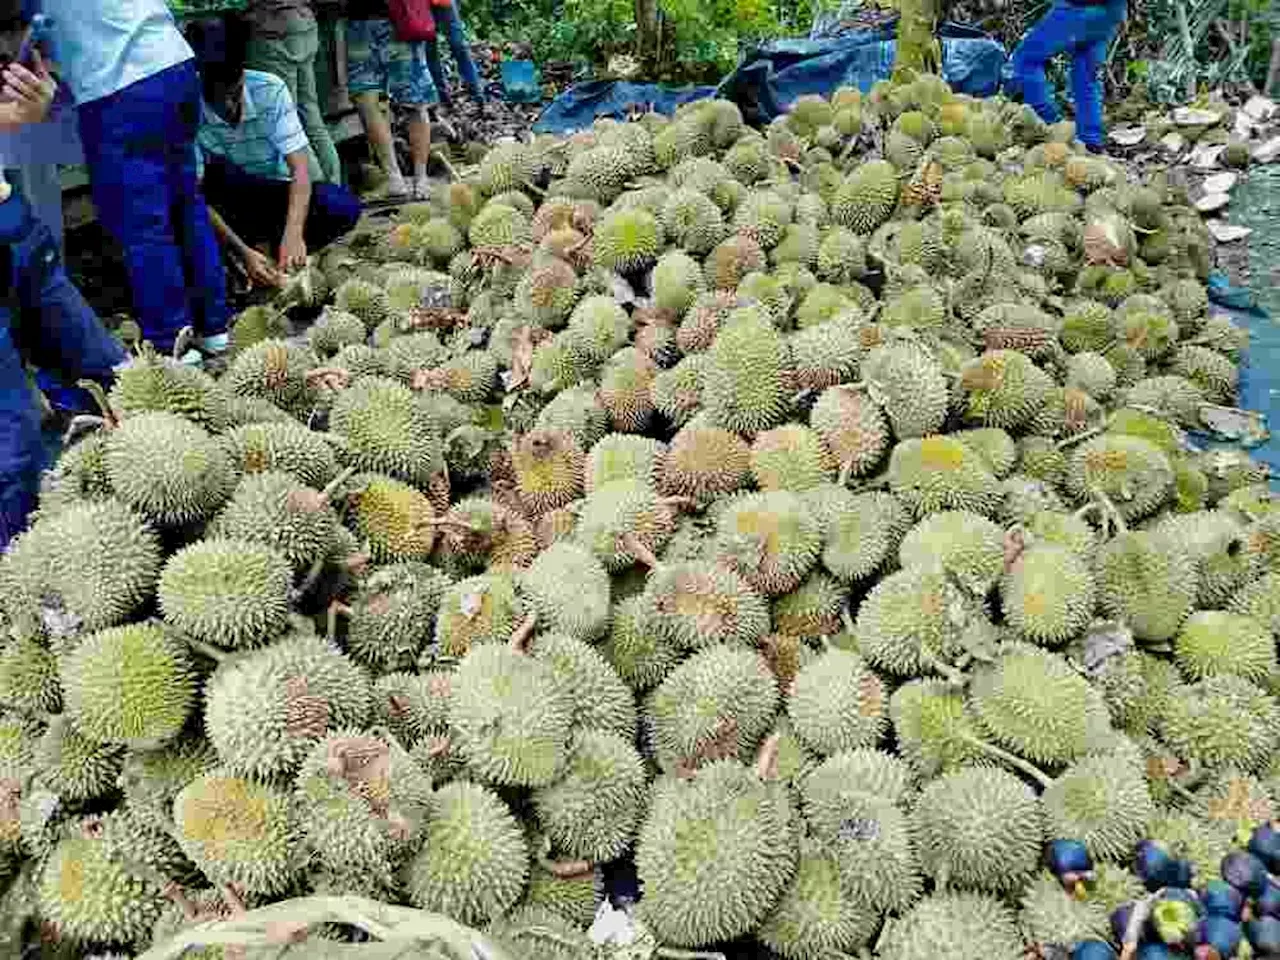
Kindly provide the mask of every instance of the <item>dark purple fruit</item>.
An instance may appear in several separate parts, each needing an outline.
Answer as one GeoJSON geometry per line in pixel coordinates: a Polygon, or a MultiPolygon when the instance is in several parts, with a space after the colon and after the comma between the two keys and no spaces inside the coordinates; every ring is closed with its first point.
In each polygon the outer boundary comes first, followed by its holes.
{"type": "Polygon", "coordinates": [[[1268,823],[1263,823],[1253,830],[1248,845],[1248,850],[1266,863],[1268,870],[1274,873],[1280,873],[1280,831],[1268,823]]]}
{"type": "Polygon", "coordinates": [[[1268,879],[1266,864],[1258,857],[1248,852],[1237,850],[1228,854],[1223,858],[1220,870],[1223,879],[1246,896],[1252,898],[1260,895],[1265,891],[1268,879]]]}
{"type": "Polygon", "coordinates": [[[1123,943],[1135,906],[1135,902],[1131,901],[1122,904],[1115,909],[1110,916],[1110,923],[1114,941],[1123,943]]]}
{"type": "Polygon", "coordinates": [[[1114,949],[1108,943],[1098,940],[1090,940],[1077,943],[1070,956],[1072,960],[1117,960],[1117,955],[1114,949]]]}
{"type": "Polygon", "coordinates": [[[1253,909],[1254,914],[1280,917],[1280,886],[1269,879],[1266,889],[1254,900],[1253,909]]]}
{"type": "Polygon", "coordinates": [[[1234,920],[1240,920],[1245,898],[1242,893],[1222,879],[1213,879],[1208,882],[1201,894],[1201,900],[1208,915],[1225,917],[1234,920]]]}
{"type": "Polygon", "coordinates": [[[1048,853],[1048,867],[1054,875],[1060,878],[1069,873],[1084,874],[1093,870],[1092,860],[1084,844],[1078,841],[1058,839],[1051,842],[1048,853]]]}
{"type": "Polygon", "coordinates": [[[1180,947],[1193,945],[1202,911],[1202,907],[1193,891],[1179,888],[1170,888],[1162,892],[1152,905],[1148,928],[1151,938],[1161,943],[1180,947]]]}
{"type": "Polygon", "coordinates": [[[1174,859],[1166,846],[1162,842],[1151,840],[1143,840],[1137,846],[1135,853],[1135,872],[1148,888],[1153,891],[1167,885],[1166,878],[1174,863],[1174,859]]]}
{"type": "Polygon", "coordinates": [[[1205,918],[1200,925],[1198,940],[1200,944],[1213,948],[1221,958],[1233,957],[1242,937],[1242,929],[1239,922],[1225,917],[1212,915],[1205,918]]]}
{"type": "Polygon", "coordinates": [[[1263,956],[1280,955],[1280,919],[1269,916],[1248,920],[1244,926],[1244,934],[1254,949],[1255,954],[1263,956]]]}

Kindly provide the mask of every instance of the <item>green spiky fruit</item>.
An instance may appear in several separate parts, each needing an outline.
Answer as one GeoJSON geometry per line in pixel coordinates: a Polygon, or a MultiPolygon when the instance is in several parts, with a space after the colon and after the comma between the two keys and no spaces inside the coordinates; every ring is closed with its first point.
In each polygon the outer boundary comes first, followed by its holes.
{"type": "Polygon", "coordinates": [[[62,699],[58,662],[52,650],[36,637],[14,636],[0,646],[0,708],[11,709],[25,714],[56,713],[61,709],[62,699]]]}
{"type": "Polygon", "coordinates": [[[1267,626],[1275,634],[1280,634],[1280,572],[1270,572],[1248,584],[1232,597],[1227,606],[1230,612],[1247,617],[1267,626]]]}
{"type": "Polygon", "coordinates": [[[1094,603],[1094,578],[1085,559],[1068,547],[1038,543],[1021,554],[1001,585],[1002,608],[1007,621],[1031,642],[1048,646],[1059,646],[1081,632],[1092,618],[1094,603]]]}
{"type": "Polygon", "coordinates": [[[112,488],[121,499],[157,523],[173,527],[207,519],[220,507],[230,492],[232,481],[231,465],[220,446],[202,428],[175,414],[156,412],[141,414],[127,419],[108,436],[105,461],[112,488]]]}
{"type": "Polygon", "coordinates": [[[410,902],[422,909],[442,913],[464,924],[483,925],[504,914],[520,897],[528,872],[528,851],[520,826],[500,798],[486,787],[458,780],[442,788],[434,797],[432,815],[426,827],[426,842],[406,868],[405,885],[410,902]]]}
{"type": "Polygon", "coordinates": [[[296,570],[304,570],[327,555],[333,546],[337,519],[324,494],[303,485],[287,474],[269,471],[247,475],[241,481],[232,498],[215,520],[218,536],[268,546],[283,555],[296,570]]]}
{"type": "Polygon", "coordinates": [[[641,208],[616,210],[606,215],[596,227],[593,238],[593,256],[596,264],[619,273],[628,274],[647,269],[655,263],[661,248],[662,231],[653,213],[641,208]]]}
{"type": "Polygon", "coordinates": [[[787,424],[758,434],[752,446],[752,472],[758,487],[766,491],[783,490],[802,492],[835,478],[834,464],[821,438],[815,431],[798,424],[787,424]]]}
{"type": "Polygon", "coordinates": [[[1036,867],[1044,835],[1041,811],[1035,793],[1012,774],[995,768],[971,767],[946,774],[923,788],[912,817],[924,873],[941,883],[984,892],[1000,893],[1018,890],[1036,867]]]}
{"type": "Polygon", "coordinates": [[[1149,515],[1160,507],[1172,491],[1174,474],[1168,458],[1158,447],[1138,437],[1116,434],[1105,434],[1088,441],[1076,449],[1069,463],[1067,485],[1071,493],[1083,501],[1098,491],[1108,497],[1126,521],[1138,520],[1149,515]]]}
{"type": "Polygon", "coordinates": [[[846,583],[867,578],[881,568],[897,549],[910,524],[910,514],[900,501],[891,494],[874,492],[855,495],[841,488],[819,488],[810,495],[811,508],[824,527],[823,566],[841,581],[846,583]]]}
{"type": "Polygon", "coordinates": [[[982,762],[986,756],[976,743],[978,737],[974,721],[966,710],[962,695],[942,681],[926,679],[912,681],[898,688],[890,699],[890,714],[899,750],[922,779],[955,770],[966,764],[982,762]]]}
{"type": "Polygon", "coordinates": [[[934,568],[914,568],[896,572],[884,578],[871,590],[858,609],[856,627],[860,650],[873,666],[901,676],[915,676],[958,654],[964,647],[964,639],[970,628],[981,623],[979,616],[943,570],[934,568]]]}
{"type": "Polygon", "coordinates": [[[135,749],[155,747],[180,732],[195,701],[194,677],[185,647],[158,626],[135,625],[105,630],[85,637],[61,664],[61,678],[67,713],[80,733],[100,742],[126,745],[135,749]]]}
{"type": "Polygon", "coordinates": [[[307,338],[312,349],[322,358],[332,357],[340,352],[344,347],[364,344],[367,337],[367,330],[363,321],[354,314],[338,309],[326,308],[314,324],[308,329],[307,338]]]}
{"type": "Polygon", "coordinates": [[[994,514],[998,506],[997,482],[980,456],[960,441],[949,436],[936,435],[918,439],[904,440],[895,446],[890,456],[889,481],[891,491],[919,516],[938,510],[963,510],[986,515],[994,514]]]}
{"type": "Polygon", "coordinates": [[[267,545],[231,539],[212,539],[192,544],[171,557],[161,573],[158,594],[166,622],[199,640],[224,649],[250,648],[267,643],[287,627],[292,570],[285,557],[267,545]]]}
{"type": "Polygon", "coordinates": [[[831,215],[834,221],[864,235],[870,234],[891,215],[897,204],[899,191],[898,172],[891,163],[882,160],[866,162],[857,167],[838,189],[832,201],[831,215]]]}
{"type": "Polygon", "coordinates": [[[730,430],[755,432],[775,426],[785,418],[787,397],[785,377],[788,360],[785,342],[780,334],[769,322],[750,311],[740,311],[731,317],[716,337],[709,352],[710,361],[704,373],[703,403],[716,424],[730,430]]]}
{"type": "Polygon", "coordinates": [[[823,529],[801,497],[786,491],[741,495],[725,505],[717,523],[717,556],[736,569],[755,590],[767,596],[777,596],[795,589],[817,562],[823,543],[823,529]]]}
{"type": "Polygon", "coordinates": [[[1104,941],[1109,940],[1110,930],[1107,907],[1092,899],[1078,899],[1065,890],[1061,880],[1043,871],[1028,885],[1020,900],[1019,922],[1036,945],[1069,944],[1085,940],[1104,941]]]}
{"type": "Polygon", "coordinates": [[[166,826],[172,823],[173,799],[186,784],[213,770],[217,762],[216,754],[206,742],[192,738],[181,737],[156,750],[131,750],[119,775],[118,785],[123,792],[128,809],[136,816],[145,817],[157,825],[166,826]]]}
{"type": "Polygon", "coordinates": [[[823,440],[840,470],[851,476],[861,476],[871,471],[879,463],[888,444],[888,424],[882,409],[863,392],[843,385],[837,385],[824,390],[813,407],[810,420],[812,426],[823,440]]]}
{"type": "Polygon", "coordinates": [[[383,287],[358,278],[353,278],[342,283],[335,292],[334,308],[353,315],[362,321],[367,331],[371,332],[388,317],[391,309],[389,298],[383,287]]]}
{"type": "Polygon", "coordinates": [[[939,892],[924,898],[902,917],[889,922],[882,937],[880,953],[884,960],[1017,960],[1024,955],[1024,945],[1014,915],[1004,904],[992,897],[968,892],[939,892]]]}
{"type": "Polygon", "coordinates": [[[324,436],[295,422],[248,424],[234,428],[219,439],[230,458],[232,468],[237,475],[254,474],[266,471],[275,471],[291,475],[304,484],[317,489],[324,487],[337,473],[337,462],[334,447],[324,436]]]}
{"type": "Polygon", "coordinates": [[[205,729],[223,764],[237,772],[263,777],[290,773],[327,730],[358,727],[366,721],[371,706],[368,676],[336,649],[316,637],[298,636],[280,640],[271,646],[222,664],[205,687],[205,729]]]}
{"type": "Polygon", "coordinates": [[[985,596],[1004,573],[1004,532],[998,525],[984,517],[968,511],[944,511],[929,515],[909,531],[903,539],[898,552],[899,562],[904,569],[938,567],[954,575],[960,584],[976,596],[985,596]]]}
{"type": "Polygon", "coordinates": [[[450,726],[471,772],[495,784],[542,786],[552,783],[562,766],[566,752],[574,704],[564,698],[562,685],[551,666],[498,645],[482,645],[473,648],[462,661],[455,673],[449,707],[450,726]]]}
{"type": "Polygon", "coordinates": [[[999,428],[974,428],[955,432],[957,438],[981,455],[991,471],[999,479],[1003,479],[1014,469],[1019,457],[1017,445],[1009,434],[999,428]]]}
{"type": "Polygon", "coordinates": [[[1212,510],[1167,517],[1155,528],[1169,540],[1174,549],[1193,558],[1198,568],[1199,582],[1197,605],[1208,608],[1219,607],[1256,575],[1258,559],[1256,550],[1252,549],[1246,529],[1228,510],[1212,510]]]}
{"type": "Polygon", "coordinates": [[[721,642],[728,642],[750,646],[769,630],[769,613],[767,604],[739,575],[711,564],[695,562],[665,565],[654,571],[646,585],[643,595],[651,629],[660,637],[681,649],[695,649],[721,642]]]}
{"type": "Polygon", "coordinates": [[[1120,859],[1126,857],[1141,838],[1146,824],[1154,812],[1150,791],[1141,770],[1126,758],[1113,754],[1099,754],[1078,760],[1048,786],[1042,796],[1049,836],[1072,838],[1084,843],[1094,858],[1120,859]]]}
{"type": "Polygon", "coordinates": [[[73,504],[54,514],[39,517],[31,529],[12,542],[6,560],[5,576],[12,594],[8,600],[12,612],[22,608],[35,614],[37,606],[53,604],[75,619],[83,630],[97,630],[126,620],[154,591],[160,563],[160,544],[155,533],[139,513],[112,498],[73,504]]]}
{"type": "Polygon", "coordinates": [[[574,544],[561,542],[555,544],[538,556],[521,577],[520,584],[533,612],[537,614],[539,629],[561,632],[588,641],[598,638],[607,627],[609,611],[610,585],[607,572],[589,552],[574,544]],[[573,583],[575,588],[571,596],[563,591],[565,583],[573,583]]]}
{"type": "Polygon", "coordinates": [[[310,413],[315,403],[316,395],[306,376],[317,363],[317,357],[307,348],[282,339],[269,339],[256,344],[238,354],[230,367],[218,383],[232,395],[254,397],[266,400],[287,411],[304,416],[310,413]]]}
{"type": "Polygon", "coordinates": [[[356,533],[366,542],[375,560],[386,562],[426,560],[435,543],[434,511],[427,496],[408,484],[377,473],[355,477],[351,512],[356,533]]]}
{"type": "Polygon", "coordinates": [[[789,636],[813,640],[838,634],[841,628],[840,613],[846,597],[846,591],[834,578],[820,571],[814,571],[797,589],[778,598],[773,605],[772,612],[774,632],[789,636]]]}
{"type": "Polygon", "coordinates": [[[661,780],[638,840],[636,859],[640,881],[645,890],[641,918],[663,942],[694,947],[734,938],[754,929],[765,918],[788,885],[796,869],[796,819],[781,785],[761,782],[752,771],[729,759],[705,767],[693,780],[661,780]]]}
{"type": "Polygon", "coordinates": [[[571,742],[563,776],[553,784],[536,791],[533,800],[539,822],[557,849],[568,856],[598,863],[614,860],[626,850],[635,835],[648,795],[644,767],[630,740],[613,733],[585,727],[571,742]]]}
{"type": "Polygon", "coordinates": [[[298,844],[298,826],[290,796],[273,785],[222,771],[214,771],[188,783],[175,797],[173,808],[175,835],[184,852],[211,881],[219,884],[234,883],[250,894],[270,896],[285,893],[304,864],[298,844]]]}
{"type": "Polygon", "coordinates": [[[646,596],[634,596],[620,601],[614,608],[610,630],[601,647],[601,653],[622,679],[639,693],[659,684],[681,660],[681,650],[658,630],[646,596]]]}
{"type": "Polygon", "coordinates": [[[836,951],[853,951],[869,943],[874,934],[878,921],[878,914],[847,889],[838,858],[825,845],[811,839],[801,841],[800,853],[795,876],[770,915],[754,935],[771,949],[789,960],[815,960],[836,951]]]}
{"type": "Polygon", "coordinates": [[[199,369],[157,355],[152,351],[145,351],[118,372],[108,399],[111,409],[126,417],[140,413],[162,411],[180,415],[213,432],[224,430],[230,422],[227,395],[213,378],[199,369]]]}
{"type": "Polygon", "coordinates": [[[948,407],[948,388],[941,369],[932,356],[917,346],[906,344],[895,344],[874,348],[863,361],[862,372],[871,389],[870,397],[882,406],[889,418],[894,433],[899,439],[919,437],[934,433],[942,426],[948,407]]]}
{"type": "Polygon", "coordinates": [[[608,432],[608,414],[600,404],[594,390],[583,387],[571,387],[559,393],[546,404],[538,415],[536,426],[539,431],[566,432],[571,434],[578,447],[583,450],[589,449],[608,432]]]}
{"type": "Polygon", "coordinates": [[[1016,429],[1026,424],[1044,405],[1053,386],[1052,378],[1041,370],[1024,354],[1010,350],[989,351],[965,366],[961,372],[960,382],[967,394],[966,417],[989,426],[1016,429]]]}
{"type": "Polygon", "coordinates": [[[702,503],[721,495],[735,492],[745,485],[750,471],[750,448],[737,434],[725,429],[704,424],[699,419],[683,427],[672,441],[663,462],[659,488],[664,495],[691,497],[702,503]]]}
{"type": "Polygon", "coordinates": [[[353,659],[379,672],[411,668],[417,661],[419,652],[430,637],[442,599],[451,585],[449,578],[433,568],[421,563],[398,563],[377,568],[362,582],[353,603],[345,647],[353,659]]]}
{"type": "Polygon", "coordinates": [[[633,483],[656,489],[665,447],[662,443],[646,437],[617,433],[613,433],[603,438],[592,447],[586,461],[583,486],[588,494],[614,483],[633,483]]]}
{"type": "Polygon", "coordinates": [[[906,806],[913,797],[915,775],[905,761],[895,755],[869,748],[837,752],[811,770],[800,782],[803,810],[809,828],[817,835],[834,839],[846,824],[848,805],[862,796],[869,795],[891,804],[906,806]]]}
{"type": "Polygon", "coordinates": [[[1183,759],[1213,767],[1236,767],[1247,771],[1259,769],[1271,756],[1280,721],[1280,708],[1274,699],[1246,680],[1233,676],[1215,676],[1190,685],[1176,692],[1167,706],[1160,727],[1164,741],[1183,759]]]}
{"type": "Polygon", "coordinates": [[[772,725],[778,702],[776,682],[765,660],[754,650],[720,645],[697,652],[674,670],[644,702],[656,759],[665,771],[673,772],[681,768],[695,768],[710,760],[729,755],[748,760],[760,738],[772,725]]]}
{"type": "MultiPolygon", "coordinates": [[[[549,914],[573,926],[577,932],[590,927],[603,897],[603,875],[599,868],[569,877],[561,877],[535,861],[531,867],[528,885],[521,903],[524,907],[538,910],[540,914],[549,914]]],[[[524,912],[518,909],[517,915],[524,912]]]]}
{"type": "Polygon", "coordinates": [[[1193,614],[1183,626],[1174,643],[1176,663],[1190,682],[1216,676],[1235,676],[1257,683],[1265,681],[1276,669],[1276,653],[1271,631],[1267,626],[1247,616],[1215,610],[1201,610],[1193,614]]]}
{"type": "Polygon", "coordinates": [[[425,404],[406,387],[387,378],[369,377],[358,380],[338,396],[330,415],[330,426],[333,432],[346,440],[349,462],[358,469],[381,472],[424,488],[443,465],[443,450],[438,426],[425,404]]]}
{"type": "Polygon", "coordinates": [[[1176,550],[1166,537],[1155,531],[1132,531],[1119,535],[1100,549],[1097,566],[1098,604],[1103,614],[1124,620],[1138,639],[1156,642],[1172,639],[1193,609],[1198,586],[1197,569],[1193,558],[1176,550]]]}
{"type": "Polygon", "coordinates": [[[883,684],[858,655],[834,648],[800,670],[796,676],[788,702],[788,713],[796,732],[804,744],[823,757],[842,751],[874,746],[887,727],[887,706],[883,684]]]}
{"type": "Polygon", "coordinates": [[[1037,763],[1064,764],[1100,747],[1110,733],[1109,715],[1100,693],[1059,656],[1032,647],[1015,647],[1002,654],[997,660],[975,672],[971,688],[971,706],[981,726],[996,742],[1037,763]]]}
{"type": "Polygon", "coordinates": [[[565,702],[572,704],[572,721],[576,727],[614,733],[630,738],[635,736],[635,706],[632,694],[601,654],[583,641],[562,634],[541,633],[529,644],[529,656],[549,666],[565,702]]]}
{"type": "Polygon", "coordinates": [[[512,577],[504,574],[484,574],[458,582],[450,587],[439,600],[439,609],[435,625],[435,642],[443,657],[464,657],[475,644],[505,641],[509,639],[520,610],[512,577]]]}

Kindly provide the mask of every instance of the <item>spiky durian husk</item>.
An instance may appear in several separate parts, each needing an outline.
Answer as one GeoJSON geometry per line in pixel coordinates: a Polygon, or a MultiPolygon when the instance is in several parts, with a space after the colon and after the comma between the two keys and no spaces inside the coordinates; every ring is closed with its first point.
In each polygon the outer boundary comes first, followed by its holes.
{"type": "Polygon", "coordinates": [[[733,760],[718,760],[689,780],[666,778],[657,783],[649,813],[640,831],[636,857],[639,878],[645,889],[641,918],[665,942],[687,946],[708,944],[740,936],[763,921],[786,888],[796,870],[797,819],[781,785],[761,782],[754,773],[733,760]],[[711,842],[694,842],[691,825],[696,824],[711,842]]]}
{"type": "Polygon", "coordinates": [[[435,626],[435,647],[440,655],[447,658],[463,657],[475,644],[508,641],[522,608],[516,596],[514,579],[508,574],[489,573],[462,580],[450,587],[440,599],[435,626]]]}
{"type": "Polygon", "coordinates": [[[990,519],[968,511],[944,511],[929,515],[909,531],[903,539],[898,552],[899,562],[904,569],[939,567],[953,574],[962,585],[976,596],[983,596],[993,587],[1004,571],[1004,531],[990,519]]]}
{"type": "Polygon", "coordinates": [[[443,733],[447,728],[449,699],[452,688],[452,673],[442,670],[423,671],[419,673],[397,672],[385,674],[374,683],[372,694],[372,720],[386,727],[405,747],[410,748],[425,738],[443,733]]]}
{"type": "Polygon", "coordinates": [[[746,483],[750,468],[750,448],[737,434],[725,429],[700,423],[700,419],[682,428],[672,441],[663,462],[659,488],[664,495],[689,496],[702,503],[716,496],[735,492],[746,483]]]}
{"type": "Polygon", "coordinates": [[[1177,691],[1165,709],[1160,728],[1162,738],[1181,758],[1211,767],[1231,766],[1248,771],[1258,769],[1270,757],[1275,736],[1280,726],[1280,707],[1273,698],[1251,683],[1239,677],[1226,675],[1210,677],[1177,691]]]}
{"type": "Polygon", "coordinates": [[[1141,837],[1146,824],[1155,811],[1142,768],[1126,757],[1115,754],[1098,754],[1083,758],[1070,766],[1047,788],[1042,796],[1049,836],[1075,839],[1085,844],[1094,858],[1122,859],[1127,856],[1141,837]]]}
{"type": "Polygon", "coordinates": [[[1276,654],[1274,641],[1269,626],[1247,616],[1214,610],[1201,610],[1193,614],[1183,626],[1174,642],[1175,661],[1189,682],[1216,676],[1236,676],[1255,683],[1263,683],[1276,670],[1276,654]]]}
{"type": "Polygon", "coordinates": [[[710,361],[704,373],[703,402],[712,419],[718,425],[735,431],[759,431],[777,425],[785,418],[787,398],[785,375],[790,363],[785,342],[771,323],[745,310],[731,316],[717,335],[709,351],[710,361]]]}
{"type": "Polygon", "coordinates": [[[735,569],[757,591],[768,596],[776,596],[795,589],[817,561],[822,548],[823,529],[801,496],[785,491],[776,491],[769,493],[744,494],[725,504],[717,522],[717,557],[735,569]]]}
{"type": "Polygon", "coordinates": [[[158,595],[166,623],[203,642],[228,650],[264,645],[284,630],[288,621],[292,570],[286,558],[269,546],[230,538],[204,540],[183,549],[170,558],[160,575],[158,595]]]}
{"type": "Polygon", "coordinates": [[[871,387],[871,397],[884,408],[895,434],[899,439],[919,437],[934,433],[942,426],[948,407],[948,390],[941,368],[931,356],[917,346],[909,344],[891,344],[874,348],[862,362],[862,375],[871,387]]]}
{"type": "Polygon", "coordinates": [[[378,672],[409,669],[415,665],[422,646],[429,639],[441,600],[451,584],[448,577],[423,563],[399,563],[378,568],[362,581],[353,603],[345,647],[353,659],[378,672]]]}
{"type": "Polygon", "coordinates": [[[1171,493],[1174,479],[1173,469],[1167,457],[1153,444],[1138,437],[1114,434],[1105,434],[1087,441],[1076,449],[1069,463],[1067,485],[1072,495],[1086,501],[1096,490],[1107,496],[1127,521],[1139,520],[1149,515],[1160,507],[1171,493]]]}
{"type": "Polygon", "coordinates": [[[1100,549],[1097,565],[1098,601],[1100,610],[1107,615],[1123,619],[1133,630],[1137,638],[1149,641],[1169,640],[1175,635],[1192,610],[1198,586],[1198,579],[1194,558],[1175,550],[1170,542],[1157,531],[1131,531],[1118,536],[1100,549]]]}
{"type": "Polygon", "coordinates": [[[373,559],[382,562],[426,560],[436,543],[435,513],[430,500],[416,488],[393,478],[377,474],[363,474],[353,478],[348,513],[355,532],[367,545],[373,559]]]}
{"type": "Polygon", "coordinates": [[[978,744],[978,731],[972,716],[966,711],[963,697],[943,681],[926,679],[908,682],[896,690],[890,700],[890,714],[898,746],[915,772],[922,778],[953,771],[967,764],[983,762],[986,756],[978,744]]]}
{"type": "Polygon", "coordinates": [[[892,164],[886,161],[870,161],[857,167],[838,189],[833,199],[831,213],[834,221],[864,235],[870,234],[891,215],[897,204],[899,192],[898,173],[892,164]]]}
{"type": "Polygon", "coordinates": [[[537,614],[540,629],[558,631],[586,640],[593,640],[601,635],[607,626],[609,609],[610,587],[607,572],[588,551],[571,543],[556,543],[541,554],[520,577],[520,586],[533,612],[537,614]],[[574,583],[575,589],[571,596],[564,592],[565,583],[574,583]]]}
{"type": "Polygon", "coordinates": [[[960,441],[946,435],[935,435],[917,439],[903,440],[894,447],[890,457],[889,478],[890,489],[919,516],[938,510],[965,510],[986,515],[993,514],[998,506],[997,482],[980,456],[960,441]]]}
{"type": "Polygon", "coordinates": [[[378,471],[424,488],[443,465],[443,449],[438,426],[426,405],[406,387],[387,378],[368,377],[359,379],[339,395],[330,414],[330,428],[346,441],[348,463],[362,470],[378,471]]]}
{"type": "Polygon", "coordinates": [[[220,536],[261,544],[275,549],[288,560],[295,569],[305,569],[328,554],[334,542],[337,517],[323,494],[301,484],[287,474],[269,471],[248,475],[241,481],[232,498],[215,519],[214,528],[220,536]]]}
{"type": "Polygon", "coordinates": [[[1103,905],[1090,899],[1078,899],[1066,891],[1059,879],[1047,873],[1040,873],[1025,889],[1020,900],[1019,922],[1032,942],[1039,946],[1074,944],[1083,940],[1106,941],[1110,935],[1108,912],[1103,905]]]}
{"type": "Polygon", "coordinates": [[[289,474],[308,486],[319,489],[325,486],[337,473],[337,461],[334,445],[326,437],[294,422],[248,424],[236,427],[218,439],[230,458],[232,469],[238,476],[273,471],[289,474]]]}
{"type": "Polygon", "coordinates": [[[220,507],[231,491],[232,473],[228,458],[216,441],[198,426],[174,414],[155,411],[128,418],[108,436],[105,457],[107,475],[117,496],[155,522],[166,526],[178,526],[206,519],[220,507]]]}
{"type": "Polygon", "coordinates": [[[883,683],[857,655],[836,649],[829,651],[797,673],[788,698],[787,709],[796,732],[803,742],[818,754],[828,756],[843,751],[873,746],[880,738],[887,724],[887,707],[883,683]]]}
{"type": "Polygon", "coordinates": [[[834,463],[821,438],[815,431],[798,424],[787,424],[758,434],[752,447],[752,471],[758,487],[763,491],[784,490],[803,492],[835,478],[834,463]]]}
{"type": "Polygon", "coordinates": [[[1067,547],[1048,544],[1038,544],[1023,552],[1001,584],[1002,608],[1009,624],[1020,631],[1024,639],[1046,646],[1059,646],[1081,632],[1092,618],[1094,605],[1094,578],[1085,558],[1067,547]]]}
{"type": "Polygon", "coordinates": [[[935,893],[918,902],[907,914],[888,923],[881,942],[881,952],[885,960],[1017,960],[1024,954],[1023,940],[1011,911],[994,897],[961,891],[935,893]]]}

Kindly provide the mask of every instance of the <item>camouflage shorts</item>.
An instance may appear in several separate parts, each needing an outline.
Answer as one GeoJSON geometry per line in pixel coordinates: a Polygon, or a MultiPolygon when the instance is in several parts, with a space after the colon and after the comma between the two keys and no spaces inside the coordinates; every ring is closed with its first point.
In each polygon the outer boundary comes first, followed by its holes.
{"type": "Polygon", "coordinates": [[[370,92],[387,93],[393,102],[404,105],[426,105],[438,102],[438,94],[427,64],[424,42],[409,43],[395,39],[390,21],[385,19],[348,21],[346,26],[348,77],[347,86],[351,94],[370,92]]]}

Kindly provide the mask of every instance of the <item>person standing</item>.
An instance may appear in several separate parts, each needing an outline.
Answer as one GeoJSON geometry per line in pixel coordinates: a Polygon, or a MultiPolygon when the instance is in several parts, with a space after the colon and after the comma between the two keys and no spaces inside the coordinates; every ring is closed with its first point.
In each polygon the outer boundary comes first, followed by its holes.
{"type": "Polygon", "coordinates": [[[1104,150],[1103,86],[1100,74],[1109,46],[1127,16],[1126,0],[1055,0],[1048,12],[1027,34],[1012,55],[1013,72],[1021,86],[1023,99],[1048,124],[1062,119],[1046,77],[1046,63],[1056,55],[1067,52],[1071,59],[1071,85],[1075,105],[1077,137],[1092,153],[1104,150]]]}
{"type": "Polygon", "coordinates": [[[335,184],[340,183],[341,173],[339,158],[319,103],[314,63],[320,48],[318,23],[310,0],[249,0],[244,15],[251,29],[246,52],[246,68],[273,74],[285,82],[317,161],[318,170],[313,171],[313,179],[335,184]]]}
{"type": "Polygon", "coordinates": [[[431,132],[427,109],[440,99],[427,62],[424,41],[406,42],[395,38],[386,0],[347,0],[347,28],[348,88],[375,156],[387,177],[387,198],[412,197],[425,200],[430,190],[427,173],[431,144],[431,132]],[[389,94],[393,109],[397,106],[408,112],[408,134],[413,169],[411,186],[405,179],[396,156],[390,123],[380,104],[380,95],[389,94]]]}
{"type": "Polygon", "coordinates": [[[98,218],[123,247],[138,324],[159,352],[170,352],[184,328],[193,327],[202,352],[226,350],[228,316],[225,277],[217,240],[196,179],[195,139],[200,115],[200,84],[193,53],[178,29],[164,0],[42,0],[43,11],[51,17],[63,77],[76,101],[79,127],[98,218]]]}
{"type": "Polygon", "coordinates": [[[426,51],[427,61],[442,104],[446,107],[452,107],[452,97],[440,56],[439,45],[439,32],[443,31],[457,66],[461,81],[474,101],[482,107],[487,101],[487,96],[465,35],[465,28],[458,5],[459,0],[431,0],[433,13],[437,27],[437,40],[427,41],[426,51]]]}

